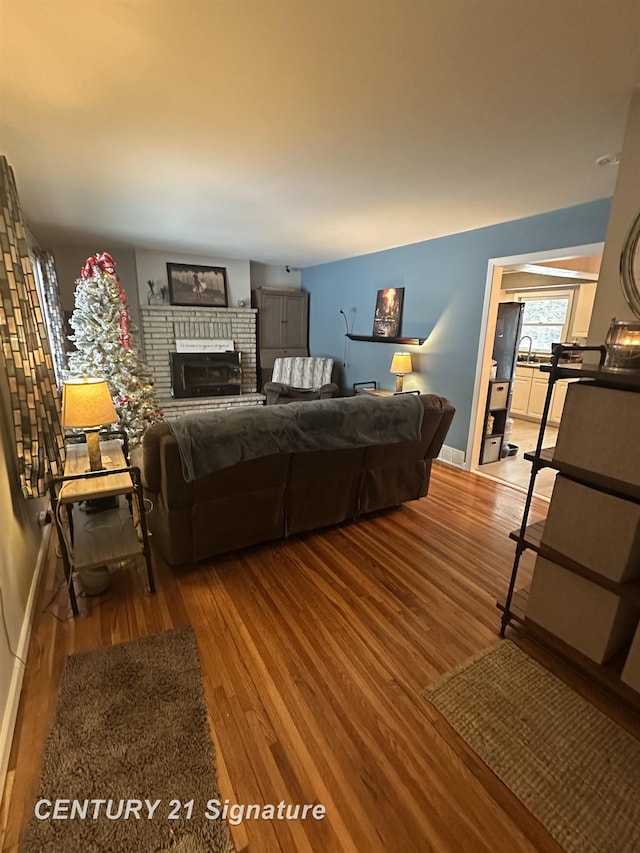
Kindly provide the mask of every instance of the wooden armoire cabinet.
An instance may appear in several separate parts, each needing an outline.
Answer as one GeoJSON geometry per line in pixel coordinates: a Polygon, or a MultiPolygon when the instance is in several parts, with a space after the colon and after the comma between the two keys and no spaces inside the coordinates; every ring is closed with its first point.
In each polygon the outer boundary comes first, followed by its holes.
{"type": "Polygon", "coordinates": [[[258,358],[260,374],[260,387],[270,380],[275,358],[291,356],[308,356],[308,315],[309,295],[306,291],[289,289],[280,289],[268,287],[258,287],[253,292],[253,304],[258,310],[257,320],[258,350],[258,358]]]}

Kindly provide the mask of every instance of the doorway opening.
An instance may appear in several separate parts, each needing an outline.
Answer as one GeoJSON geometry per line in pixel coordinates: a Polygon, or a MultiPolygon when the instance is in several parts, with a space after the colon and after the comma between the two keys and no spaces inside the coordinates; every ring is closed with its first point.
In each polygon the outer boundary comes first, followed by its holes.
{"type": "MultiPolygon", "coordinates": [[[[586,342],[597,286],[604,243],[489,260],[485,301],[485,314],[478,362],[468,452],[471,470],[523,490],[528,488],[532,466],[524,457],[525,452],[535,449],[549,377],[540,371],[540,365],[549,361],[553,342],[570,342],[581,344],[586,342]]],[[[544,446],[554,446],[568,384],[563,382],[556,385],[546,428],[544,446]]],[[[556,473],[545,468],[537,475],[535,493],[542,497],[550,498],[556,473]]]]}

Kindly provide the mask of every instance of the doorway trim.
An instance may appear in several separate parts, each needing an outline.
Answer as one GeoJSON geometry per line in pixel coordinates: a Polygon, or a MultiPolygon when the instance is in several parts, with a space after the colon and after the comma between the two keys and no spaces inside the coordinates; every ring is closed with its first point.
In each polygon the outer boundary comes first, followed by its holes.
{"type": "Polygon", "coordinates": [[[490,375],[490,364],[495,333],[503,269],[508,266],[554,260],[561,260],[603,253],[605,242],[594,243],[489,259],[488,263],[477,359],[465,464],[467,470],[481,472],[478,462],[482,437],[482,428],[484,416],[484,399],[490,375]]]}

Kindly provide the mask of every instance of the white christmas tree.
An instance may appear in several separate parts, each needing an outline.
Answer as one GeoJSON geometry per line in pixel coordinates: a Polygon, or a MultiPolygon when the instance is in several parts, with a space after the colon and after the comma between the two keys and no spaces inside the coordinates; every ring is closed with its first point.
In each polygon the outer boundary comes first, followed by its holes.
{"type": "Polygon", "coordinates": [[[75,334],[70,336],[77,349],[68,356],[69,372],[70,376],[87,376],[106,379],[121,425],[125,429],[132,446],[138,444],[147,426],[161,415],[154,394],[147,367],[131,337],[137,330],[131,325],[126,297],[118,276],[113,258],[106,252],[88,258],[76,283],[75,306],[70,322],[75,334]]]}

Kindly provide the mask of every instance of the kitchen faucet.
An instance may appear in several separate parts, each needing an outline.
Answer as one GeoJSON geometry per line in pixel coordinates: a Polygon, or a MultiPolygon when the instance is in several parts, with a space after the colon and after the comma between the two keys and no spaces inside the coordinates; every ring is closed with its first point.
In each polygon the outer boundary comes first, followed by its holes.
{"type": "Polygon", "coordinates": [[[520,352],[520,346],[525,339],[529,339],[529,346],[527,354],[527,358],[526,360],[528,363],[531,359],[531,354],[533,342],[532,337],[528,335],[524,335],[520,340],[518,344],[518,352],[520,352]]]}

